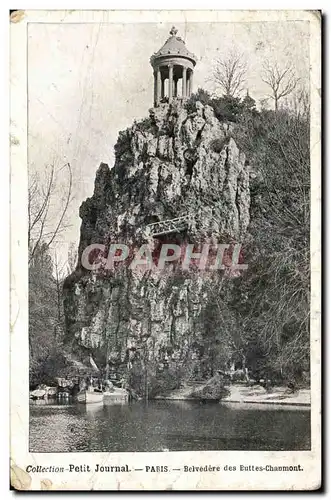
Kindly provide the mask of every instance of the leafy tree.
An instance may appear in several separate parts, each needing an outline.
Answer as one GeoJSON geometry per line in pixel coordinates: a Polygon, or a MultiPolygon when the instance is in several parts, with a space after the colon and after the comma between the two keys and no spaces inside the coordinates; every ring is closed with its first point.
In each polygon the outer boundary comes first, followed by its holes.
{"type": "Polygon", "coordinates": [[[224,97],[218,98],[213,99],[212,104],[216,116],[220,121],[224,121],[237,122],[239,118],[243,111],[243,106],[240,98],[226,95],[224,97]]]}
{"type": "Polygon", "coordinates": [[[250,96],[248,91],[247,89],[247,93],[245,97],[242,101],[242,108],[244,112],[251,112],[255,111],[256,113],[256,103],[254,99],[250,96]]]}
{"type": "Polygon", "coordinates": [[[230,96],[226,96],[214,98],[206,91],[200,88],[199,88],[196,93],[192,94],[189,100],[185,103],[186,109],[190,112],[196,112],[196,102],[198,101],[205,105],[210,105],[214,110],[216,117],[221,121],[230,121],[234,122],[238,121],[239,117],[243,111],[243,106],[240,98],[230,96]]]}

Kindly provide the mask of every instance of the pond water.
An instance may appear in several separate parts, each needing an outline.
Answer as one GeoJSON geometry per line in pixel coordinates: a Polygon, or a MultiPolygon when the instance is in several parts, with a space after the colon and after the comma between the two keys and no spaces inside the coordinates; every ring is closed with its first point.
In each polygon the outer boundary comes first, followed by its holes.
{"type": "Polygon", "coordinates": [[[200,404],[195,402],[158,400],[147,402],[135,402],[131,404],[93,404],[87,405],[75,403],[69,404],[30,404],[30,431],[29,435],[31,452],[99,452],[213,450],[310,450],[310,409],[257,405],[200,404]]]}

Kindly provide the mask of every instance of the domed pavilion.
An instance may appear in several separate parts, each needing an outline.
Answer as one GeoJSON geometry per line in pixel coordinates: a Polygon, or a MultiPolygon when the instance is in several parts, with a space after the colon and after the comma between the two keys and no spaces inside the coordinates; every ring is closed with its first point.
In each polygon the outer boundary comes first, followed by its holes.
{"type": "Polygon", "coordinates": [[[187,50],[184,40],[177,35],[178,30],[173,26],[170,32],[170,36],[158,52],[154,53],[150,60],[152,66],[154,71],[154,106],[158,106],[161,102],[170,102],[174,99],[185,99],[191,96],[193,85],[193,71],[197,61],[196,56],[187,50]]]}

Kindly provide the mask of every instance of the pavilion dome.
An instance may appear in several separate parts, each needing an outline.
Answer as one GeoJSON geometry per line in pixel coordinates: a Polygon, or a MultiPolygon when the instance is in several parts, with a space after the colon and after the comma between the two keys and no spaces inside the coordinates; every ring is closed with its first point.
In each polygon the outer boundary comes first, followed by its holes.
{"type": "Polygon", "coordinates": [[[197,61],[196,56],[187,49],[184,40],[180,37],[176,35],[178,30],[174,26],[170,32],[170,36],[159,50],[159,51],[153,54],[150,60],[152,65],[160,61],[164,58],[169,57],[177,57],[187,59],[192,62],[194,67],[197,61]]]}

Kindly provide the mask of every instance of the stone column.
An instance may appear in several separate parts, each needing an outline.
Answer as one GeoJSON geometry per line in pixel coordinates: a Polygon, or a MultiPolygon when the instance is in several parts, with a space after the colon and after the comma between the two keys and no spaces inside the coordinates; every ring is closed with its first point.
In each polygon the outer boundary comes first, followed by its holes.
{"type": "Polygon", "coordinates": [[[186,97],[186,82],[187,68],[185,67],[183,67],[182,78],[182,96],[183,98],[186,97]]]}
{"type": "Polygon", "coordinates": [[[171,65],[169,65],[169,102],[173,101],[172,100],[173,94],[173,66],[171,65]]]}
{"type": "Polygon", "coordinates": [[[186,96],[189,97],[190,95],[190,78],[191,72],[189,71],[187,75],[186,93],[186,96]]]}
{"type": "Polygon", "coordinates": [[[178,80],[176,77],[174,80],[174,97],[177,97],[178,95],[178,80]]]}
{"type": "Polygon", "coordinates": [[[157,74],[155,70],[154,73],[154,106],[157,106],[157,74]]]}
{"type": "Polygon", "coordinates": [[[161,99],[163,99],[165,95],[165,78],[162,78],[161,81],[161,99]]]}
{"type": "Polygon", "coordinates": [[[190,80],[189,87],[190,91],[189,95],[190,97],[193,92],[193,69],[190,73],[190,80]]]}
{"type": "Polygon", "coordinates": [[[157,71],[157,105],[159,104],[161,95],[161,76],[160,69],[158,66],[157,71]]]}

